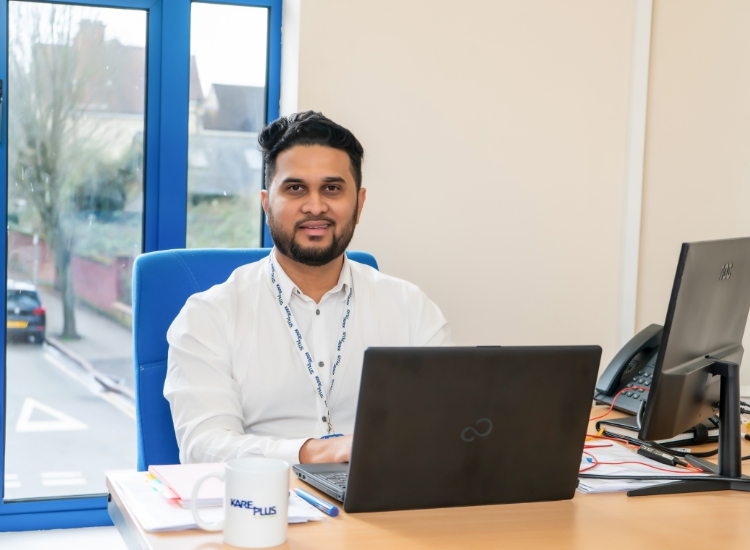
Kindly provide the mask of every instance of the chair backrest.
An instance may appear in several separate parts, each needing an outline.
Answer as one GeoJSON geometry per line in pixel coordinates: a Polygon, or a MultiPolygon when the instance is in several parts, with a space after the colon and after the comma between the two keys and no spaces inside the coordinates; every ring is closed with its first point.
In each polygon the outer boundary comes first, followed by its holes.
{"type": "MultiPolygon", "coordinates": [[[[179,464],[179,452],[168,402],[162,395],[166,375],[168,347],[166,336],[167,330],[189,297],[225,281],[236,268],[265,258],[271,250],[267,249],[183,249],[154,252],[140,255],[134,263],[132,292],[137,439],[138,449],[138,469],[144,471],[151,464],[179,464]]],[[[377,263],[372,255],[361,252],[346,252],[350,259],[377,268],[377,263]]]]}

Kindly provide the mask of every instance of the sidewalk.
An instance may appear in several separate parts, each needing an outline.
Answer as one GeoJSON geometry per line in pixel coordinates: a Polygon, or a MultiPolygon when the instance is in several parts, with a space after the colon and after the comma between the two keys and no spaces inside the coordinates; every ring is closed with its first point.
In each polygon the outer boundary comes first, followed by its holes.
{"type": "MultiPolygon", "coordinates": [[[[89,361],[96,369],[130,388],[134,388],[133,348],[131,331],[116,322],[85,307],[77,306],[75,310],[77,330],[82,339],[76,340],[61,340],[62,344],[78,355],[89,361]]],[[[47,335],[59,339],[62,329],[62,301],[58,295],[43,289],[38,289],[42,304],[46,308],[47,335]]]]}

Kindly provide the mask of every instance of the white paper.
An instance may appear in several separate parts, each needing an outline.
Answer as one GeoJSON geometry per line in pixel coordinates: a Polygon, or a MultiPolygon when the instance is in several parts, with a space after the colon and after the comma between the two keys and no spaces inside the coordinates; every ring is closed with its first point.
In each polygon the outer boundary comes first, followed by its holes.
{"type": "Polygon", "coordinates": [[[316,508],[297,495],[294,491],[290,491],[289,507],[288,508],[289,523],[303,523],[307,521],[318,521],[327,517],[325,513],[316,508]],[[301,521],[292,521],[292,518],[301,519],[301,521]]]}
{"type": "MultiPolygon", "coordinates": [[[[587,448],[586,452],[594,457],[600,462],[632,462],[628,464],[601,464],[584,472],[588,474],[607,475],[640,476],[643,480],[579,478],[578,491],[585,494],[590,493],[617,492],[626,491],[673,482],[666,480],[648,480],[649,477],[670,475],[683,476],[688,479],[705,475],[692,473],[685,469],[675,467],[671,467],[642,456],[620,444],[614,443],[608,447],[587,448]],[[668,470],[668,472],[651,468],[647,464],[668,470]]],[[[584,454],[581,463],[582,468],[591,465],[584,454]]]]}
{"type": "MultiPolygon", "coordinates": [[[[147,483],[144,472],[128,472],[110,476],[110,480],[117,486],[119,494],[133,516],[147,532],[173,531],[199,528],[193,519],[192,510],[183,508],[176,500],[167,500],[147,483]]],[[[308,521],[318,521],[325,518],[325,514],[312,506],[290,491],[288,514],[288,523],[304,523],[308,521]]],[[[220,520],[224,517],[223,507],[205,507],[199,509],[201,519],[208,523],[213,523],[220,520]]]]}

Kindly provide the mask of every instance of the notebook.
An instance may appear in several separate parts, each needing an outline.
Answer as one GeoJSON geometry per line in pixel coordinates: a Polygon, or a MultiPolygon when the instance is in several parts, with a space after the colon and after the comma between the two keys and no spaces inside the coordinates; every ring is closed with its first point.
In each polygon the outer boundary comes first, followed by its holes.
{"type": "MultiPolygon", "coordinates": [[[[717,442],[719,430],[711,421],[707,419],[700,424],[674,437],[664,440],[657,441],[658,444],[671,447],[689,445],[695,445],[705,443],[717,442]]],[[[637,419],[633,416],[628,417],[603,420],[598,421],[596,425],[597,431],[603,428],[608,432],[618,435],[623,435],[636,438],[638,437],[637,419]]]]}
{"type": "MultiPolygon", "coordinates": [[[[180,506],[176,499],[170,500],[165,498],[148,483],[147,473],[141,472],[113,472],[108,474],[109,479],[118,489],[118,493],[134,517],[147,532],[160,532],[193,529],[197,528],[191,509],[180,506]]],[[[312,506],[290,491],[288,514],[288,523],[304,523],[310,521],[319,521],[326,518],[325,514],[312,506]]],[[[218,506],[204,507],[199,511],[203,520],[212,523],[224,518],[224,513],[222,503],[218,506]]]]}
{"type": "MultiPolygon", "coordinates": [[[[224,471],[224,463],[202,463],[200,464],[150,465],[148,470],[154,477],[168,488],[178,499],[181,506],[189,508],[193,488],[197,480],[205,474],[224,471]]],[[[223,503],[224,493],[224,483],[216,478],[210,478],[202,484],[198,496],[199,506],[219,506],[223,503]]]]}

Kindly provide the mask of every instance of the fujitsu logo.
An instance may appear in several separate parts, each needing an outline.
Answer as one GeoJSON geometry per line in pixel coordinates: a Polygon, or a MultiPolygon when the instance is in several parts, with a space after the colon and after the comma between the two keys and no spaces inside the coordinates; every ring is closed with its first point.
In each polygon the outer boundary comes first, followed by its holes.
{"type": "Polygon", "coordinates": [[[731,270],[733,266],[733,264],[732,263],[728,263],[723,266],[720,274],[719,281],[721,281],[728,280],[731,276],[731,270]]]}
{"type": "Polygon", "coordinates": [[[461,439],[466,442],[472,442],[477,437],[485,437],[489,435],[493,429],[493,422],[488,418],[481,418],[475,422],[475,426],[469,426],[463,429],[461,433],[461,439]]]}

